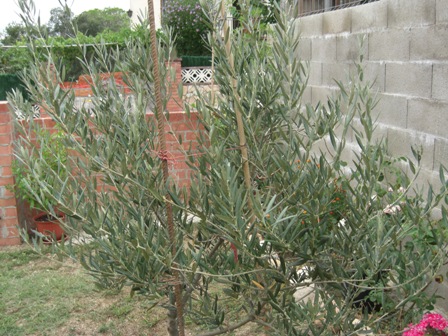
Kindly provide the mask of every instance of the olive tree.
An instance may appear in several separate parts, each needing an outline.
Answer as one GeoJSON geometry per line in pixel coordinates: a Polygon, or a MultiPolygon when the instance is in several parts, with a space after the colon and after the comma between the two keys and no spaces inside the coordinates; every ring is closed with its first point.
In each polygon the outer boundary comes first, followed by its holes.
{"type": "MultiPolygon", "coordinates": [[[[211,95],[199,93],[194,103],[186,108],[186,113],[199,112],[203,130],[197,140],[202,144],[200,152],[185,151],[193,174],[190,188],[179,188],[173,178],[164,174],[165,155],[160,155],[160,140],[164,130],[156,120],[146,116],[146,108],[156,106],[157,80],[154,69],[158,66],[163,84],[170,81],[169,57],[173,45],[168,28],[158,42],[158,58],[154,58],[141,40],[129,40],[125,48],[110,54],[101,43],[95,47],[95,60],[85,59],[82,66],[93,78],[92,107],[76,107],[74,92],[61,90],[58,84],[64,80],[64,71],[51,72],[52,55],[49,49],[45,63],[36,58],[23,77],[30,93],[66,135],[64,140],[71,153],[65,168],[69,173],[63,178],[44,161],[30,162],[28,152],[32,131],[40,126],[32,121],[17,124],[21,131],[15,154],[19,162],[37,172],[45,170],[52,183],[41,179],[34,194],[53,198],[67,215],[66,229],[73,238],[78,232],[88,236],[92,243],[74,248],[71,243],[54,245],[60,250],[79,260],[101,286],[118,288],[129,287],[132,294],[141,294],[154,304],[168,309],[169,335],[184,335],[184,317],[201,325],[200,335],[218,335],[252,324],[274,335],[351,335],[367,326],[377,332],[390,333],[400,331],[414,318],[434,304],[435,297],[423,292],[446,258],[444,238],[447,222],[445,205],[447,192],[445,167],[440,168],[440,190],[429,187],[424,195],[415,182],[419,172],[421,152],[414,148],[415,158],[392,159],[387,152],[387,141],[374,133],[375,125],[372,114],[376,101],[368,83],[363,82],[362,62],[349,80],[339,83],[339,94],[314,106],[301,103],[308,79],[308,66],[297,57],[300,40],[290,7],[276,5],[276,24],[264,30],[252,12],[242,4],[243,25],[232,33],[220,25],[221,3],[203,3],[204,10],[216,27],[209,40],[214,56],[214,82],[216,89],[211,95]],[[97,69],[97,64],[111,72],[122,71],[134,99],[123,94],[112,80],[105,85],[97,69]],[[347,135],[351,133],[358,144],[354,147],[346,146],[347,135]],[[440,209],[439,219],[432,216],[435,209],[440,209]],[[176,287],[182,290],[180,298],[175,292],[176,287]],[[167,225],[172,215],[174,227],[167,225]]],[[[18,93],[10,97],[11,105],[24,111],[30,110],[18,93]]],[[[169,97],[168,86],[161,85],[160,92],[164,106],[169,97]]],[[[164,107],[155,116],[169,121],[169,114],[164,107]]]]}

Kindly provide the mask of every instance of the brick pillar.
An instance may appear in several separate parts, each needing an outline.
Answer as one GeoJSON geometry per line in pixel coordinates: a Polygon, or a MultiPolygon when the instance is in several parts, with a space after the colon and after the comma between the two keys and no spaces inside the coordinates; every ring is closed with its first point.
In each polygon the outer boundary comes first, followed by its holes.
{"type": "Polygon", "coordinates": [[[177,112],[184,111],[183,104],[181,97],[179,97],[178,92],[178,85],[182,83],[181,64],[181,59],[177,59],[165,64],[175,70],[174,71],[175,75],[173,79],[170,75],[172,70],[168,70],[169,72],[168,79],[167,77],[169,87],[168,87],[170,98],[167,104],[166,109],[170,112],[177,112]]]}
{"type": "Polygon", "coordinates": [[[13,123],[12,116],[9,110],[8,103],[3,100],[0,104],[0,246],[13,245],[17,245],[21,243],[21,241],[18,230],[18,217],[16,199],[13,193],[6,189],[6,186],[13,185],[14,181],[11,168],[13,157],[13,123]]]}
{"type": "Polygon", "coordinates": [[[189,187],[191,184],[191,176],[192,170],[187,163],[188,159],[185,155],[185,151],[190,150],[190,155],[200,155],[200,148],[197,138],[203,129],[200,124],[199,120],[199,116],[197,112],[191,112],[189,116],[182,111],[178,112],[170,112],[169,122],[165,126],[167,149],[169,153],[168,160],[170,172],[180,187],[189,187]]]}

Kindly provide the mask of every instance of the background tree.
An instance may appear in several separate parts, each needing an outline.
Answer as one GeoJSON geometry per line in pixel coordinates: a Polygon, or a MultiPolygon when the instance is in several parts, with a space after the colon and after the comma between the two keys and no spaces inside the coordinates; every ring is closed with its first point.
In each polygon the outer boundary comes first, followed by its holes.
{"type": "Polygon", "coordinates": [[[49,34],[52,36],[58,36],[66,38],[74,36],[74,32],[72,22],[74,15],[70,8],[66,5],[64,6],[51,9],[50,14],[50,18],[48,24],[49,34]]]}
{"type": "Polygon", "coordinates": [[[17,23],[13,22],[8,24],[5,29],[2,33],[0,42],[4,45],[11,46],[15,44],[25,38],[26,34],[26,30],[25,26],[21,23],[17,23]]]}
{"type": "Polygon", "coordinates": [[[95,9],[86,11],[78,15],[74,20],[76,24],[79,31],[88,36],[95,36],[101,33],[106,31],[117,32],[125,28],[129,28],[130,24],[130,20],[126,13],[123,9],[119,8],[106,8],[104,9],[95,9]]]}

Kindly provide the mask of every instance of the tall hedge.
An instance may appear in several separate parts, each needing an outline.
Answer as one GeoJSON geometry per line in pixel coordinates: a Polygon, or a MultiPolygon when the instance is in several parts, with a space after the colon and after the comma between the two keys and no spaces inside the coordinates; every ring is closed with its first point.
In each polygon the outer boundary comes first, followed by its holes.
{"type": "Polygon", "coordinates": [[[186,67],[203,66],[211,66],[211,56],[182,56],[182,60],[181,63],[182,67],[186,67]]]}
{"type": "Polygon", "coordinates": [[[21,91],[24,95],[26,98],[28,96],[27,92],[25,89],[21,80],[17,74],[0,74],[0,100],[6,100],[7,94],[9,92],[13,90],[13,89],[17,89],[21,91]]]}
{"type": "MultiPolygon", "coordinates": [[[[94,37],[90,36],[86,36],[81,33],[72,38],[52,37],[46,39],[42,39],[36,42],[39,51],[35,56],[40,57],[47,52],[47,47],[51,49],[56,64],[58,69],[65,68],[65,73],[64,80],[75,81],[82,73],[81,60],[93,61],[98,63],[97,60],[92,59],[93,53],[93,45],[104,41],[104,46],[108,49],[124,48],[126,39],[135,39],[150,40],[145,36],[143,27],[135,27],[135,29],[126,28],[116,32],[107,31],[94,37]]],[[[28,46],[21,42],[12,47],[8,48],[0,48],[0,73],[11,74],[17,73],[22,70],[28,67],[33,60],[29,51],[28,46]]]]}

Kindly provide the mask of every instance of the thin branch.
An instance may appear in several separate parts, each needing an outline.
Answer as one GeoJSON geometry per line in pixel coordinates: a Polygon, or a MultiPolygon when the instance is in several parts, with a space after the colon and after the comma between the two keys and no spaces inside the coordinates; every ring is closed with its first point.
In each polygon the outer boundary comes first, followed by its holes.
{"type": "Polygon", "coordinates": [[[232,331],[241,327],[246,324],[255,320],[255,316],[254,315],[250,315],[238,323],[227,327],[223,329],[212,331],[202,334],[198,335],[201,336],[212,336],[219,335],[231,332],[232,331]]]}

